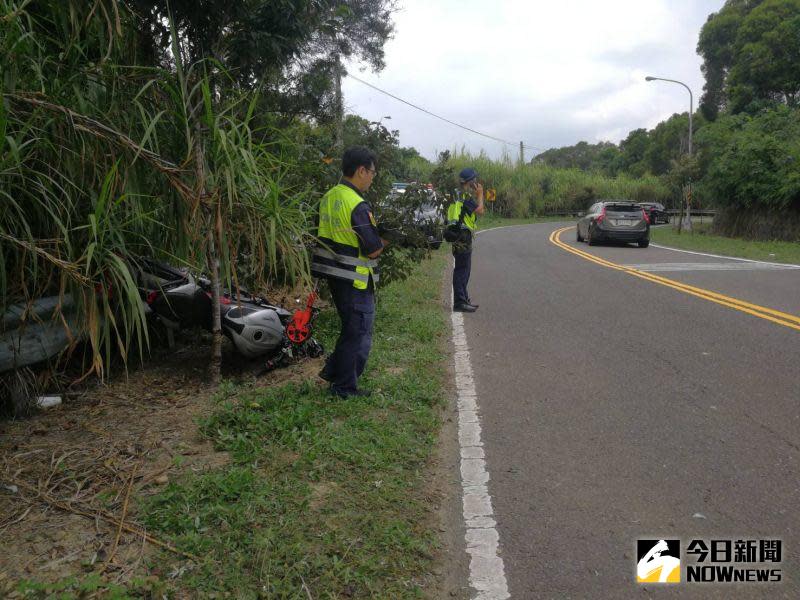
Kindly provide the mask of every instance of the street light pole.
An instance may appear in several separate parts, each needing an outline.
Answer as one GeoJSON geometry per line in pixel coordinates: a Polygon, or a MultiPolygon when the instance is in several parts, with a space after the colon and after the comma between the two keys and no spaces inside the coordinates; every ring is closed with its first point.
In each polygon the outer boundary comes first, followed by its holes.
{"type": "MultiPolygon", "coordinates": [[[[693,133],[693,95],[689,86],[683,82],[675,80],[650,76],[646,76],[645,80],[649,82],[657,80],[679,84],[686,88],[689,93],[690,100],[689,121],[688,146],[688,155],[691,159],[693,151],[692,139],[693,133]]],[[[686,214],[683,223],[687,230],[692,230],[691,219],[691,181],[687,184],[686,199],[686,214]]]]}

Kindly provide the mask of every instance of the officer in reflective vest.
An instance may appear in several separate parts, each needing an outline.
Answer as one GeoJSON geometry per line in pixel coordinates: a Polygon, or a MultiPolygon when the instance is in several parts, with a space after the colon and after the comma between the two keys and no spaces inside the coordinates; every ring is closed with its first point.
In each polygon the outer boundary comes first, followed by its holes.
{"type": "Polygon", "coordinates": [[[376,172],[376,158],[373,152],[363,146],[346,149],[342,161],[343,178],[340,183],[326,193],[320,204],[318,237],[319,242],[312,256],[311,272],[315,276],[326,278],[341,322],[340,334],[333,352],[329,355],[319,376],[330,383],[330,392],[338,397],[365,396],[370,392],[357,388],[357,382],[366,365],[371,346],[375,310],[374,291],[379,279],[378,257],[387,243],[379,235],[371,209],[362,196],[370,187],[376,172]]]}
{"type": "Polygon", "coordinates": [[[451,245],[455,263],[453,273],[453,311],[460,312],[475,312],[479,306],[471,301],[467,290],[471,269],[472,240],[476,227],[476,215],[484,215],[484,196],[482,184],[478,183],[478,172],[472,168],[466,168],[461,171],[459,178],[461,189],[457,191],[453,202],[448,209],[448,225],[459,224],[463,231],[462,238],[451,245]]]}

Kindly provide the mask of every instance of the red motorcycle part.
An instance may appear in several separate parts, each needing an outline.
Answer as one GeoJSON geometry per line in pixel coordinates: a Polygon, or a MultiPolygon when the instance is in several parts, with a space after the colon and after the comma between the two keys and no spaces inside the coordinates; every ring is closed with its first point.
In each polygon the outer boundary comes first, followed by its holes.
{"type": "Polygon", "coordinates": [[[300,344],[307,340],[311,333],[311,326],[310,322],[312,317],[312,307],[317,296],[315,291],[312,291],[308,298],[305,310],[299,310],[295,311],[291,320],[286,327],[286,334],[289,340],[296,344],[300,344]]]}

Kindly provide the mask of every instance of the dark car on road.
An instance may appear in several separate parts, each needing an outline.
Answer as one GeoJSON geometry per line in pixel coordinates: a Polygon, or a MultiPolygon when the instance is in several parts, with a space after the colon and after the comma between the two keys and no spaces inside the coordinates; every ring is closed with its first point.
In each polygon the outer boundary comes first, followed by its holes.
{"type": "Polygon", "coordinates": [[[413,183],[394,183],[392,189],[380,206],[381,222],[378,227],[380,235],[390,242],[405,247],[429,247],[435,250],[441,247],[445,223],[441,208],[441,199],[431,186],[423,186],[413,183]]]}
{"type": "Polygon", "coordinates": [[[577,242],[587,241],[590,246],[602,241],[614,241],[630,243],[635,242],[642,248],[648,248],[650,228],[649,220],[642,207],[631,201],[618,200],[616,201],[600,201],[592,205],[584,216],[580,218],[577,224],[577,242]]]}
{"type": "Polygon", "coordinates": [[[642,207],[648,216],[651,225],[655,225],[659,223],[669,223],[669,215],[662,204],[653,202],[639,202],[638,205],[642,207]]]}
{"type": "Polygon", "coordinates": [[[414,218],[415,223],[418,229],[425,237],[428,245],[435,250],[441,246],[443,238],[444,220],[441,215],[434,196],[429,195],[429,200],[423,203],[415,213],[414,218]]]}

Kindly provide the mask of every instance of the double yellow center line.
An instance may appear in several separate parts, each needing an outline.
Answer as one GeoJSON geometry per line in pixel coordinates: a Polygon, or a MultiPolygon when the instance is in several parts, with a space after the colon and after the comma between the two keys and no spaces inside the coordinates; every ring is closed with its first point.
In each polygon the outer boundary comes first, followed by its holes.
{"type": "Polygon", "coordinates": [[[800,316],[793,315],[750,303],[701,288],[696,287],[636,269],[616,264],[568,245],[560,240],[560,235],[567,230],[574,229],[574,225],[556,230],[549,237],[550,242],[567,251],[602,266],[621,271],[629,274],[715,303],[800,331],[800,316]]]}

